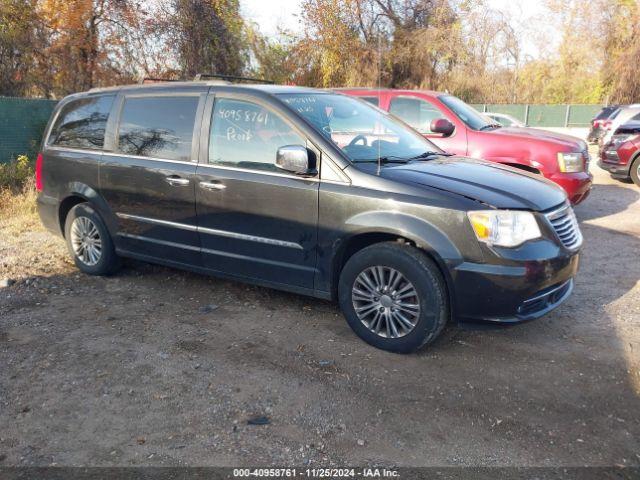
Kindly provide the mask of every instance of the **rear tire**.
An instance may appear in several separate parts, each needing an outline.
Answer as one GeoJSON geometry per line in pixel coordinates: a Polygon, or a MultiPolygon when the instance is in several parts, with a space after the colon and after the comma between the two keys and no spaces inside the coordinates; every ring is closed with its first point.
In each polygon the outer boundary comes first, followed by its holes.
{"type": "Polygon", "coordinates": [[[82,203],[73,207],[69,212],[65,220],[65,237],[68,249],[78,269],[87,274],[94,275],[108,275],[117,271],[122,263],[117,255],[110,235],[100,215],[88,203],[82,203]]]}
{"type": "Polygon", "coordinates": [[[341,272],[338,289],[339,302],[346,320],[357,335],[372,346],[385,350],[400,353],[413,352],[434,341],[441,332],[449,318],[448,296],[445,282],[439,269],[425,253],[412,246],[393,242],[386,242],[367,247],[353,255],[348,261],[341,272]]]}
{"type": "Polygon", "coordinates": [[[632,164],[631,167],[630,172],[630,176],[633,181],[636,185],[640,187],[640,155],[639,155],[632,164]]]}

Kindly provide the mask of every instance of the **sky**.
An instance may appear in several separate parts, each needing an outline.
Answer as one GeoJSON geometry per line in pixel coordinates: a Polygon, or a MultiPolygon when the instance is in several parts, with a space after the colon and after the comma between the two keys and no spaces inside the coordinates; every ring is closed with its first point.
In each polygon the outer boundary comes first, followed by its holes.
{"type": "MultiPolygon", "coordinates": [[[[547,32],[540,32],[538,28],[535,32],[531,31],[532,19],[543,17],[547,14],[544,0],[488,0],[489,7],[502,12],[512,19],[516,27],[520,30],[523,50],[525,54],[535,58],[539,57],[541,52],[539,47],[540,37],[548,41],[552,49],[559,40],[553,29],[549,27],[547,32]]],[[[300,8],[301,0],[240,0],[242,14],[248,19],[258,24],[262,33],[268,36],[275,35],[279,26],[297,33],[301,30],[300,17],[300,8]]],[[[538,27],[542,22],[537,22],[538,27]]]]}
{"type": "Polygon", "coordinates": [[[245,18],[258,24],[263,35],[273,35],[277,33],[279,25],[294,32],[300,31],[299,17],[301,0],[240,0],[242,14],[245,18]]]}

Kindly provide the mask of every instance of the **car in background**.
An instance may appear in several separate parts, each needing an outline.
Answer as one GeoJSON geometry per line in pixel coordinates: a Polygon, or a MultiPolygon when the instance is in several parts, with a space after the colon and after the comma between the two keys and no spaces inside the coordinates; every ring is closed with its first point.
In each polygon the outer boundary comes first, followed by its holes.
{"type": "Polygon", "coordinates": [[[626,123],[620,126],[615,132],[610,141],[603,146],[600,152],[599,166],[609,172],[614,179],[627,180],[631,179],[636,185],[640,186],[640,112],[626,123]]]}
{"type": "Polygon", "coordinates": [[[537,129],[516,127],[504,127],[453,95],[431,91],[354,88],[337,89],[343,93],[361,98],[395,115],[445,151],[455,154],[496,162],[539,174],[561,186],[566,192],[572,204],[578,204],[587,197],[591,189],[592,177],[588,171],[589,155],[586,142],[576,137],[537,129]]]}
{"type": "Polygon", "coordinates": [[[504,127],[524,127],[528,126],[516,118],[510,115],[506,114],[489,112],[486,112],[483,114],[492,119],[504,127]]]}
{"type": "Polygon", "coordinates": [[[611,142],[613,136],[621,126],[629,121],[634,117],[640,113],[640,104],[632,104],[626,106],[620,107],[620,109],[605,122],[605,130],[604,135],[599,139],[600,150],[601,152],[603,146],[611,142]]]}
{"type": "Polygon", "coordinates": [[[604,136],[607,127],[611,125],[612,121],[619,112],[621,105],[610,105],[601,109],[592,120],[590,130],[587,139],[589,143],[597,144],[600,139],[604,136]]]}

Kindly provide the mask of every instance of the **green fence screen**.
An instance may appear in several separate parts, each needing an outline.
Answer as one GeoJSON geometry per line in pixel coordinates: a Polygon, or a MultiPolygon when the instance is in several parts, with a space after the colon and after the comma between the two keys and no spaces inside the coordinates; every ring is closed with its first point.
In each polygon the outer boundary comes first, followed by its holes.
{"type": "Polygon", "coordinates": [[[33,159],[39,147],[44,129],[57,102],[52,100],[0,97],[0,163],[5,163],[23,153],[33,159]]]}
{"type": "Polygon", "coordinates": [[[588,127],[593,117],[602,109],[603,105],[539,105],[533,104],[529,105],[525,104],[472,104],[473,107],[482,112],[489,112],[507,114],[516,118],[528,125],[534,127],[588,127]]]}

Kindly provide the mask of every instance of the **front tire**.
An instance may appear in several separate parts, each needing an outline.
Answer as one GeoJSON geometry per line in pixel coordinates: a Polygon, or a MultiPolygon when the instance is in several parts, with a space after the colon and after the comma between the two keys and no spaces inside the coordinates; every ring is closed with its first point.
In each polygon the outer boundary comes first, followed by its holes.
{"type": "Polygon", "coordinates": [[[339,302],[346,320],[357,335],[368,343],[378,348],[399,353],[413,352],[434,341],[441,332],[449,318],[449,309],[446,285],[439,269],[426,254],[414,247],[400,243],[386,242],[367,247],[353,255],[348,261],[341,272],[338,289],[339,302]]]}
{"type": "Polygon", "coordinates": [[[640,187],[640,156],[638,156],[635,160],[631,166],[630,173],[631,178],[636,185],[640,187]]]}
{"type": "Polygon", "coordinates": [[[101,217],[92,207],[84,202],[73,207],[69,212],[65,221],[65,237],[68,249],[74,260],[75,265],[84,273],[92,275],[108,275],[114,273],[120,266],[120,259],[117,255],[110,235],[101,217]]]}

